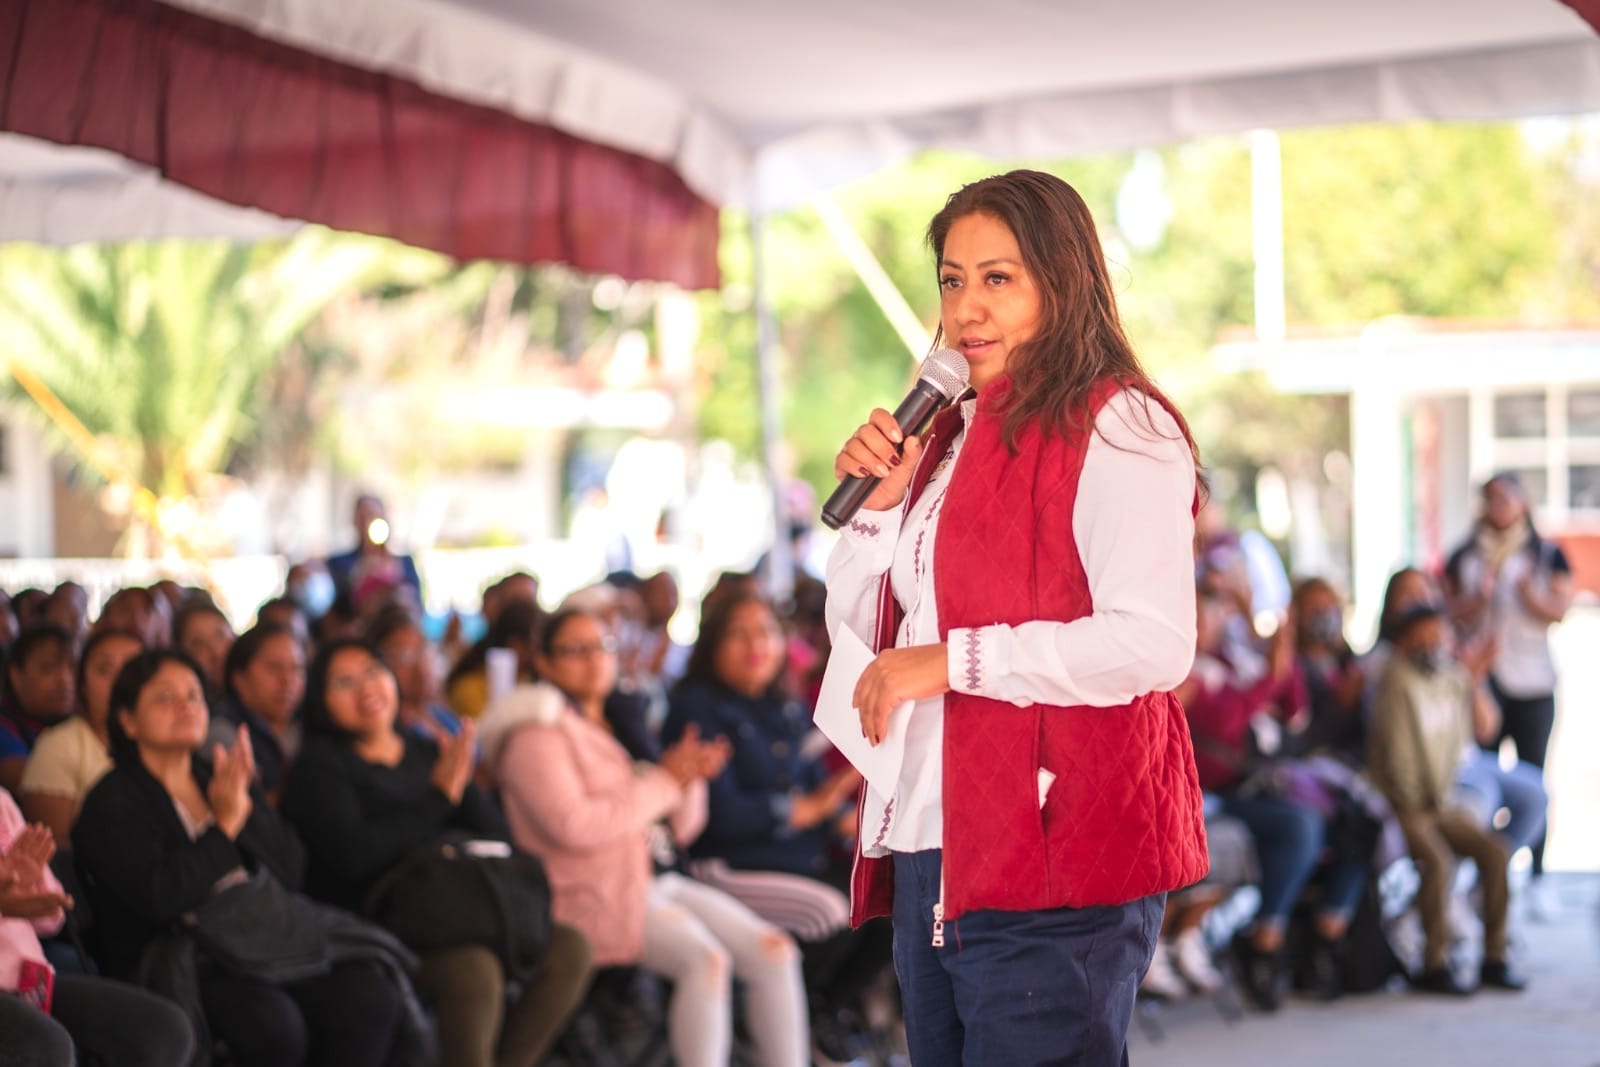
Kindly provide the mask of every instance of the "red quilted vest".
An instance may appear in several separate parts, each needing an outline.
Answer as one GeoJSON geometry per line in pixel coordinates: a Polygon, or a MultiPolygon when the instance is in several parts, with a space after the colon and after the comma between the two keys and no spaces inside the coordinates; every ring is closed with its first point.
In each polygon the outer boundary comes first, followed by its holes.
{"type": "MultiPolygon", "coordinates": [[[[945,919],[978,909],[1024,910],[1116,904],[1198,883],[1208,872],[1206,841],[1193,749],[1182,707],[1171,693],[1149,693],[1120,708],[1033,706],[1027,707],[949,691],[945,697],[943,768],[945,919]],[[1037,783],[1041,767],[1057,776],[1041,811],[1037,783]]],[[[1041,620],[1070,621],[1093,613],[1092,599],[1073,533],[1073,514],[1088,438],[1080,429],[1048,436],[1031,426],[1021,434],[1015,456],[1003,444],[999,406],[1010,384],[1003,378],[987,390],[970,425],[939,518],[935,556],[935,583],[941,638],[952,629],[1041,620]]],[[[851,889],[854,924],[892,912],[893,860],[860,856],[859,845],[851,889]]],[[[960,423],[954,407],[936,420],[905,507],[921,493],[960,423]]],[[[880,595],[878,648],[891,647],[902,616],[884,578],[880,595]]],[[[1091,396],[1094,414],[1119,387],[1107,380],[1091,396]]]]}

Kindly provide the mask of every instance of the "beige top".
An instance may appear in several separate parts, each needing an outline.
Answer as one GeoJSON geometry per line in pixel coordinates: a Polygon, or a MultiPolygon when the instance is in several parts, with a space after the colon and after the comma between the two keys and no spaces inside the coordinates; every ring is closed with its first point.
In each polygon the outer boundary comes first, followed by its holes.
{"type": "Polygon", "coordinates": [[[1458,664],[1430,676],[1417,669],[1403,654],[1393,654],[1385,668],[1373,712],[1368,743],[1368,774],[1398,812],[1441,810],[1447,805],[1462,758],[1472,741],[1472,680],[1458,664]]]}
{"type": "Polygon", "coordinates": [[[86,720],[76,714],[40,734],[26,764],[18,792],[68,798],[80,806],[89,791],[112,766],[109,754],[86,720]]]}

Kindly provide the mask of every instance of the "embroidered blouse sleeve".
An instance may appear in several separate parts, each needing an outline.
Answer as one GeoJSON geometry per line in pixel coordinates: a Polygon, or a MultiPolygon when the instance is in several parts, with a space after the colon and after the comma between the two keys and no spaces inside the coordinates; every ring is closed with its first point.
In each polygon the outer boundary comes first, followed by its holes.
{"type": "Polygon", "coordinates": [[[1067,623],[1044,621],[949,631],[949,680],[952,690],[1028,706],[1032,704],[1118,706],[1145,692],[1170,690],[1187,677],[1195,650],[1195,596],[1193,561],[1195,467],[1188,447],[1173,417],[1153,401],[1148,405],[1157,436],[1154,440],[1145,420],[1143,398],[1125,391],[1111,398],[1101,412],[1085,458],[1073,515],[1074,534],[1095,607],[1092,615],[1067,623]]]}
{"type": "Polygon", "coordinates": [[[876,611],[880,580],[891,567],[901,526],[901,510],[896,508],[883,511],[859,511],[854,519],[843,528],[828,561],[826,577],[827,593],[825,619],[830,635],[842,624],[847,625],[870,647],[875,640],[876,611]]]}

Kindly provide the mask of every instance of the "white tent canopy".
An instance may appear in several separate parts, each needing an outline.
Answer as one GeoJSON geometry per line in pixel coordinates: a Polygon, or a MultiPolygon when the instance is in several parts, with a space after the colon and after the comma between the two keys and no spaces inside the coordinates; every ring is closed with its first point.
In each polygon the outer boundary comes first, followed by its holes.
{"type": "MultiPolygon", "coordinates": [[[[670,165],[695,192],[714,203],[778,210],[930,145],[1004,156],[1063,155],[1163,143],[1244,129],[1373,120],[1474,119],[1600,111],[1600,41],[1573,9],[1555,0],[1346,0],[1338,4],[1265,0],[990,0],[982,6],[956,0],[674,0],[276,0],[164,0],[169,4],[320,57],[402,78],[441,95],[491,108],[670,165]]],[[[259,236],[280,226],[270,215],[221,203],[163,180],[152,170],[107,153],[0,135],[0,237],[55,241],[197,233],[259,236]]]]}

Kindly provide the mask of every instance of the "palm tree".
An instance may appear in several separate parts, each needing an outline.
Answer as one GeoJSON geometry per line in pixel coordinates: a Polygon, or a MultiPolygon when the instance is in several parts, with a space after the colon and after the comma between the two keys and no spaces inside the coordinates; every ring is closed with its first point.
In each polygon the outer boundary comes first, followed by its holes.
{"type": "MultiPolygon", "coordinates": [[[[246,246],[220,241],[171,241],[54,249],[25,245],[0,246],[0,358],[12,372],[0,389],[24,393],[47,416],[57,448],[132,497],[134,550],[142,535],[154,535],[158,548],[186,549],[184,525],[193,500],[273,414],[259,387],[306,327],[340,294],[382,277],[418,272],[406,250],[390,242],[306,227],[288,240],[246,246]]],[[[444,263],[427,253],[423,273],[444,263]]]]}

